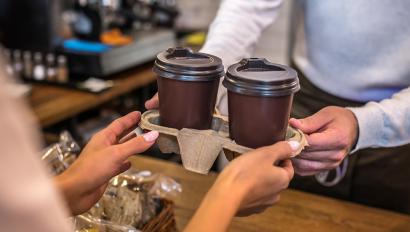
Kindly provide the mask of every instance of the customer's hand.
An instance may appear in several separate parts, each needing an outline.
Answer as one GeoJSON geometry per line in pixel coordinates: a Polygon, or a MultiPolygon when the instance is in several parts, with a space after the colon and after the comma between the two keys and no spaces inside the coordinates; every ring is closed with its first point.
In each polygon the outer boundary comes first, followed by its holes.
{"type": "Polygon", "coordinates": [[[288,159],[299,146],[298,142],[295,141],[291,142],[280,142],[274,145],[260,148],[244,154],[235,159],[222,171],[217,180],[214,187],[218,192],[226,197],[236,198],[240,201],[237,216],[245,216],[256,213],[259,213],[279,201],[281,191],[287,188],[291,179],[293,178],[294,172],[291,161],[288,159]]]}
{"type": "Polygon", "coordinates": [[[184,231],[226,231],[233,216],[243,216],[262,212],[268,207],[273,205],[279,200],[281,191],[287,188],[289,183],[293,176],[293,169],[291,161],[289,159],[299,146],[298,142],[280,142],[274,145],[260,148],[244,154],[232,161],[221,173],[212,187],[208,192],[194,216],[184,231]]]}
{"type": "Polygon", "coordinates": [[[140,136],[133,135],[123,138],[135,129],[140,119],[140,112],[133,112],[112,122],[108,127],[95,134],[83,150],[78,159],[64,172],[55,178],[56,185],[62,192],[66,199],[73,215],[82,213],[86,211],[96,203],[100,199],[106,188],[110,179],[115,176],[129,169],[131,165],[127,158],[133,155],[144,151],[154,144],[159,132],[152,131],[140,136]]]}
{"type": "Polygon", "coordinates": [[[349,110],[345,108],[332,106],[324,108],[312,116],[302,119],[290,119],[290,125],[301,130],[308,135],[307,138],[309,145],[300,155],[292,160],[296,173],[302,176],[313,175],[325,170],[333,169],[340,165],[340,164],[355,144],[358,136],[358,123],[353,113],[349,110]]]}
{"type": "Polygon", "coordinates": [[[145,105],[146,109],[150,110],[153,109],[157,109],[159,106],[159,102],[158,91],[153,97],[145,102],[145,105]]]}

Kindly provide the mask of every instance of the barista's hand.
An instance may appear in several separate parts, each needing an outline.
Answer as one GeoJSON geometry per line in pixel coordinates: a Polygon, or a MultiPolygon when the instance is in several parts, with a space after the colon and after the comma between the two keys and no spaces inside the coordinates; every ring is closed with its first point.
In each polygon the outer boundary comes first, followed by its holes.
{"type": "Polygon", "coordinates": [[[197,232],[206,231],[226,231],[233,216],[237,215],[243,216],[264,211],[267,207],[271,206],[279,200],[281,191],[287,188],[289,183],[293,176],[293,168],[289,158],[299,147],[299,142],[280,142],[274,145],[260,148],[244,154],[231,162],[222,172],[203,200],[199,208],[184,231],[188,232],[193,231],[197,232]]]}
{"type": "Polygon", "coordinates": [[[313,175],[325,170],[333,169],[340,165],[340,164],[356,143],[358,136],[358,124],[354,115],[350,110],[340,107],[331,106],[324,108],[312,116],[302,119],[290,119],[290,124],[294,127],[299,129],[308,135],[307,138],[309,145],[298,157],[292,160],[296,173],[302,176],[313,175]]]}
{"type": "Polygon", "coordinates": [[[133,112],[112,122],[108,127],[95,134],[83,150],[78,159],[64,172],[55,178],[56,185],[62,192],[66,199],[73,215],[82,213],[86,211],[96,203],[100,199],[106,188],[109,180],[113,177],[129,169],[131,165],[127,158],[133,155],[147,150],[155,141],[158,136],[158,132],[154,131],[149,132],[141,136],[134,135],[123,138],[127,135],[136,127],[140,119],[140,112],[133,112]]]}
{"type": "Polygon", "coordinates": [[[145,105],[146,109],[150,110],[153,109],[157,109],[159,106],[159,102],[158,91],[153,97],[145,102],[145,105]]]}

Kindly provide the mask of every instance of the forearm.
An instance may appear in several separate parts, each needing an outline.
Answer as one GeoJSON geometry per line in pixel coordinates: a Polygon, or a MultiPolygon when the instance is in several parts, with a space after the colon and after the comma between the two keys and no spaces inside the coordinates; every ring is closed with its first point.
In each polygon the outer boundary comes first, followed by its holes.
{"type": "Polygon", "coordinates": [[[362,107],[354,108],[349,108],[355,115],[358,121],[359,129],[359,136],[355,150],[371,147],[390,147],[402,145],[410,143],[410,88],[407,88],[392,96],[392,98],[386,99],[380,102],[371,102],[362,107]]]}
{"type": "Polygon", "coordinates": [[[69,172],[72,170],[66,170],[66,171],[57,176],[53,178],[53,182],[60,193],[63,197],[72,215],[78,215],[88,210],[92,205],[89,204],[88,201],[97,200],[99,197],[99,195],[95,196],[91,192],[87,192],[88,187],[90,184],[82,180],[86,178],[80,178],[72,172],[69,172]]]}
{"type": "MultiPolygon", "coordinates": [[[[282,0],[224,0],[221,5],[217,15],[210,27],[206,42],[201,51],[207,53],[215,55],[221,58],[226,69],[230,65],[240,60],[245,57],[249,57],[252,55],[254,48],[262,33],[275,19],[278,13],[282,0]]],[[[227,96],[225,88],[219,88],[217,102],[216,106],[222,114],[227,115],[227,96]]]]}
{"type": "Polygon", "coordinates": [[[209,232],[207,231],[219,232],[226,231],[228,228],[232,219],[235,215],[239,207],[241,194],[239,191],[234,191],[234,188],[227,186],[221,186],[227,183],[220,183],[216,182],[212,188],[209,191],[201,203],[200,207],[197,210],[187,226],[184,231],[187,232],[209,232]],[[230,189],[230,191],[226,190],[230,189]]]}
{"type": "Polygon", "coordinates": [[[54,186],[55,184],[56,188],[60,193],[65,201],[67,205],[70,210],[70,213],[73,215],[77,215],[75,214],[77,213],[73,212],[72,205],[73,200],[74,197],[72,193],[73,183],[72,185],[73,179],[68,176],[64,175],[64,173],[61,174],[53,178],[54,186]]]}
{"type": "Polygon", "coordinates": [[[281,0],[256,0],[252,1],[246,0],[224,0],[221,5],[217,15],[209,30],[207,40],[201,51],[213,54],[222,58],[225,66],[227,66],[241,59],[242,58],[251,56],[254,47],[262,33],[275,19],[278,14],[278,10],[282,2],[281,0]]]}

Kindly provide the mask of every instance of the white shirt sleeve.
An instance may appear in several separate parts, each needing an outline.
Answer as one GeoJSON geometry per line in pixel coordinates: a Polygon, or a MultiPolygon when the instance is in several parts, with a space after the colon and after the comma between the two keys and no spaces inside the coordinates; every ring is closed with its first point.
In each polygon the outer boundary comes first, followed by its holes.
{"type": "MultiPolygon", "coordinates": [[[[221,5],[216,17],[210,27],[207,40],[201,51],[207,53],[220,57],[223,61],[225,69],[230,65],[244,58],[252,55],[254,48],[262,33],[276,18],[278,14],[278,10],[283,0],[224,0],[221,5]]],[[[218,93],[217,107],[223,115],[228,115],[226,89],[220,86],[218,93]]]]}
{"type": "Polygon", "coordinates": [[[5,80],[6,75],[4,71],[4,67],[0,64],[0,148],[0,231],[62,232],[73,231],[67,218],[68,213],[62,200],[52,183],[51,178],[47,173],[45,166],[41,163],[38,143],[40,136],[36,131],[34,126],[35,122],[24,106],[20,99],[15,98],[9,88],[5,80]]]}
{"type": "Polygon", "coordinates": [[[410,143],[410,87],[409,87],[393,95],[391,98],[383,100],[379,102],[368,102],[364,107],[349,108],[355,115],[358,121],[359,129],[359,136],[357,144],[352,153],[357,150],[372,147],[391,147],[398,146],[410,143]]]}

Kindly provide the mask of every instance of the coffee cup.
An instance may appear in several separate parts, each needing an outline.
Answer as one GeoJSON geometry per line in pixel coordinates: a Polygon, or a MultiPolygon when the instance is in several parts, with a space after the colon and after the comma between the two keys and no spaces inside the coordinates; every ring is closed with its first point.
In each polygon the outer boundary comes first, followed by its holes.
{"type": "Polygon", "coordinates": [[[249,58],[232,65],[228,69],[223,84],[228,90],[228,101],[229,127],[230,137],[238,144],[253,148],[269,145],[285,139],[294,93],[300,89],[297,73],[294,69],[283,65],[271,63],[265,59],[255,58],[249,58]]]}
{"type": "Polygon", "coordinates": [[[167,50],[158,54],[154,66],[153,70],[157,75],[157,79],[159,99],[160,125],[179,129],[186,128],[201,129],[211,129],[212,120],[218,89],[220,79],[224,74],[224,70],[221,59],[215,56],[203,53],[195,52],[187,48],[176,47],[167,50]]]}

